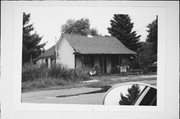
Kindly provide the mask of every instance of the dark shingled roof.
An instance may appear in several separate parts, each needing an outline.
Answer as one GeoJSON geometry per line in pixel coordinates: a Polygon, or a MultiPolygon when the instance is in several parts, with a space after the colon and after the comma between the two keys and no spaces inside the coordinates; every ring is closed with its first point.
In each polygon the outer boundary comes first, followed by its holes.
{"type": "Polygon", "coordinates": [[[133,51],[127,48],[127,47],[114,37],[102,36],[96,36],[90,37],[77,35],[67,34],[62,34],[70,44],[77,53],[84,54],[135,54],[137,53],[133,51]]]}
{"type": "MultiPolygon", "coordinates": [[[[114,37],[106,36],[96,36],[90,37],[78,35],[72,34],[63,34],[62,33],[60,41],[61,40],[64,38],[68,41],[71,46],[75,51],[76,53],[83,54],[137,54],[137,53],[127,48],[127,47],[114,37]]],[[[55,57],[55,46],[52,46],[51,48],[46,51],[44,51],[46,52],[37,58],[37,59],[53,57],[55,57]]]]}
{"type": "Polygon", "coordinates": [[[50,48],[37,58],[37,59],[48,58],[55,58],[55,46],[53,46],[50,48]]]}

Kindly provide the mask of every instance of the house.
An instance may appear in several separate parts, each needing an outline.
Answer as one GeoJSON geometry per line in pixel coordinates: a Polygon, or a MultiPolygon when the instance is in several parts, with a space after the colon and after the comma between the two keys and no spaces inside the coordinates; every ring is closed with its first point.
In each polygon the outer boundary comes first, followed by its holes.
{"type": "Polygon", "coordinates": [[[125,55],[135,55],[136,53],[125,46],[118,40],[114,37],[106,36],[93,36],[87,35],[89,36],[84,36],[72,34],[61,34],[61,36],[57,43],[36,59],[36,63],[39,65],[43,63],[44,63],[49,67],[54,63],[58,64],[60,63],[70,68],[79,68],[83,66],[93,67],[97,66],[97,67],[101,68],[102,72],[105,73],[111,73],[113,67],[121,65],[125,55]]]}

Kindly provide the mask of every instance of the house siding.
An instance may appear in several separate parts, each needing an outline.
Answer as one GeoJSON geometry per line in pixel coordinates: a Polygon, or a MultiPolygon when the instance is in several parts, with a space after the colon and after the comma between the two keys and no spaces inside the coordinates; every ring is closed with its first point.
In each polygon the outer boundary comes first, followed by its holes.
{"type": "Polygon", "coordinates": [[[58,54],[57,58],[56,60],[57,64],[62,64],[67,67],[70,68],[75,68],[75,57],[73,53],[74,53],[74,50],[69,43],[65,38],[63,38],[60,45],[57,50],[58,54]]]}
{"type": "Polygon", "coordinates": [[[42,63],[43,65],[43,60],[42,59],[39,59],[39,61],[38,59],[36,63],[39,67],[42,63]]]}
{"type": "Polygon", "coordinates": [[[45,59],[38,59],[36,62],[37,65],[39,66],[43,64],[45,64],[45,59]]]}

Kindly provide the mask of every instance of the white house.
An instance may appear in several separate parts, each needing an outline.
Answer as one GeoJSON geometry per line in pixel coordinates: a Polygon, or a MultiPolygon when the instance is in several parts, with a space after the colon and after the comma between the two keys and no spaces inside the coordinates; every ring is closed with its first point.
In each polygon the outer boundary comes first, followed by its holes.
{"type": "Polygon", "coordinates": [[[57,43],[36,59],[36,63],[40,65],[40,64],[44,63],[49,67],[54,63],[58,64],[60,63],[70,68],[79,68],[83,66],[87,66],[92,67],[97,66],[102,69],[103,73],[111,73],[112,68],[118,65],[121,65],[122,60],[124,55],[133,55],[137,53],[133,51],[124,46],[121,42],[114,37],[104,36],[84,36],[72,34],[61,34],[61,36],[57,43]]]}

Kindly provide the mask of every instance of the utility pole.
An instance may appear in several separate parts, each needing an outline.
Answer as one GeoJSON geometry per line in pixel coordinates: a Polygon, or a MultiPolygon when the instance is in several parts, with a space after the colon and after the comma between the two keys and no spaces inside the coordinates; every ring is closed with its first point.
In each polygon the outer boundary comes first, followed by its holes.
{"type": "Polygon", "coordinates": [[[57,59],[57,54],[58,56],[57,51],[57,37],[55,35],[55,64],[57,61],[56,62],[57,59]]]}

